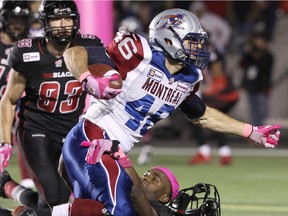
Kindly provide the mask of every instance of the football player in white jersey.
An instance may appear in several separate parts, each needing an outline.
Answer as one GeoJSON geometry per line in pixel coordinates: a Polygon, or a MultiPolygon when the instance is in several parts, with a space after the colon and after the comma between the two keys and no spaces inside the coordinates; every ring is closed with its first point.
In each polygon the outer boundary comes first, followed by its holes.
{"type": "MultiPolygon", "coordinates": [[[[206,50],[206,44],[208,37],[198,20],[192,13],[182,9],[170,9],[162,12],[153,19],[149,27],[149,41],[133,32],[118,32],[115,38],[106,48],[96,47],[72,47],[63,54],[67,68],[81,82],[84,89],[94,96],[94,100],[86,113],[75,127],[71,130],[66,138],[62,153],[67,170],[69,178],[74,188],[75,197],[82,197],[85,190],[85,198],[91,198],[96,197],[92,189],[86,187],[93,185],[93,181],[97,180],[96,173],[93,173],[93,163],[99,162],[102,153],[111,149],[106,145],[100,145],[108,140],[116,140],[120,141],[119,150],[125,152],[118,160],[120,165],[127,168],[126,171],[134,167],[128,167],[125,154],[129,152],[135,143],[139,142],[145,133],[159,121],[170,116],[178,106],[193,124],[216,131],[243,137],[248,139],[267,148],[273,148],[278,145],[280,136],[279,125],[254,126],[234,119],[219,111],[205,105],[199,97],[195,94],[203,77],[201,71],[206,66],[210,55],[206,50]],[[116,69],[106,72],[110,75],[115,74],[120,75],[123,81],[122,91],[109,87],[109,81],[102,77],[93,76],[87,66],[95,63],[107,64],[116,69]]],[[[146,202],[142,201],[134,211],[141,213],[146,202]]]]}

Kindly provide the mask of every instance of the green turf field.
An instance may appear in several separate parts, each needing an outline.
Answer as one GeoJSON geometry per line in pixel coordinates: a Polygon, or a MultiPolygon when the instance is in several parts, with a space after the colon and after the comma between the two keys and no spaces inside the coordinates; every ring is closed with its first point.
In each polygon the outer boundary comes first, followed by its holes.
{"type": "MultiPolygon", "coordinates": [[[[167,166],[174,171],[179,179],[182,188],[191,186],[199,182],[205,182],[215,184],[219,191],[221,198],[222,216],[288,216],[288,174],[287,170],[288,156],[275,157],[265,156],[250,157],[238,156],[234,157],[234,162],[231,166],[225,167],[219,167],[217,157],[214,158],[213,163],[205,165],[195,166],[189,166],[186,163],[190,156],[161,155],[153,156],[153,162],[149,165],[139,166],[134,164],[139,173],[143,173],[149,167],[155,165],[162,165],[167,166]]],[[[15,160],[15,154],[8,170],[15,179],[19,180],[19,172],[15,160]]],[[[4,207],[12,208],[16,206],[15,202],[0,199],[0,205],[4,207]]],[[[130,155],[131,161],[136,161],[136,155],[130,155]]]]}

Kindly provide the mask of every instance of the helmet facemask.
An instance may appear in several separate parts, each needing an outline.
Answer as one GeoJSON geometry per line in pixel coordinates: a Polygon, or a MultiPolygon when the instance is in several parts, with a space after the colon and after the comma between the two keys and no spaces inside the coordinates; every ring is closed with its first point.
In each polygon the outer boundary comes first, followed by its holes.
{"type": "MultiPolygon", "coordinates": [[[[182,39],[178,38],[181,45],[181,49],[178,50],[175,55],[175,59],[177,59],[183,62],[188,66],[190,66],[194,65],[198,68],[200,69],[204,69],[207,65],[210,57],[210,53],[205,51],[206,49],[206,45],[208,37],[206,33],[206,32],[201,33],[189,33],[182,39]],[[184,45],[185,41],[188,41],[188,48],[187,45],[184,45]]],[[[174,30],[174,34],[177,35],[177,34],[174,30]]],[[[173,31],[173,27],[171,30],[173,31]]]]}
{"type": "Polygon", "coordinates": [[[177,196],[169,205],[170,209],[173,211],[175,216],[180,216],[184,215],[191,216],[221,216],[220,197],[217,189],[214,185],[203,183],[199,183],[190,188],[183,189],[179,192],[177,196]]]}
{"type": "Polygon", "coordinates": [[[79,30],[80,26],[80,18],[76,5],[73,1],[52,1],[54,2],[45,1],[44,5],[40,6],[40,13],[39,20],[41,24],[42,31],[44,32],[44,36],[50,40],[57,42],[59,44],[66,44],[70,42],[71,40],[75,39],[76,35],[79,30]],[[73,22],[73,25],[69,26],[64,26],[52,27],[48,24],[51,19],[55,19],[68,18],[72,18],[73,22]]]}

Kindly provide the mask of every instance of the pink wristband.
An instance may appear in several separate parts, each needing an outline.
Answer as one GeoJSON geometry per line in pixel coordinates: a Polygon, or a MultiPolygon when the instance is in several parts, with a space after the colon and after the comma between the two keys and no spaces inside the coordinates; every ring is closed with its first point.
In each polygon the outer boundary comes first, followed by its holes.
{"type": "Polygon", "coordinates": [[[132,167],[132,163],[128,157],[126,156],[124,157],[122,157],[117,160],[121,167],[122,166],[124,168],[132,167]]]}
{"type": "Polygon", "coordinates": [[[91,75],[90,71],[85,71],[87,72],[84,72],[80,75],[78,81],[79,79],[79,81],[81,84],[83,80],[86,79],[87,76],[91,75]]]}
{"type": "Polygon", "coordinates": [[[243,134],[242,132],[243,137],[248,138],[252,132],[253,130],[253,126],[249,124],[245,124],[244,127],[243,134]]]}
{"type": "Polygon", "coordinates": [[[118,158],[122,158],[126,157],[126,155],[123,151],[121,147],[119,145],[118,150],[118,152],[115,152],[113,155],[114,157],[120,159],[118,158]]]}

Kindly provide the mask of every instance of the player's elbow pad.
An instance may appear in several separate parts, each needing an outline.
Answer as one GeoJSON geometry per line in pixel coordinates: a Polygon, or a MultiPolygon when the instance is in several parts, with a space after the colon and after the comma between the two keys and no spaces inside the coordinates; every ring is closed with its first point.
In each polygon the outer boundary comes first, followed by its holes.
{"type": "Polygon", "coordinates": [[[206,110],[206,106],[202,100],[196,95],[193,95],[184,101],[180,106],[181,111],[186,114],[187,117],[192,120],[193,119],[198,118],[204,115],[204,114],[206,110]]]}

